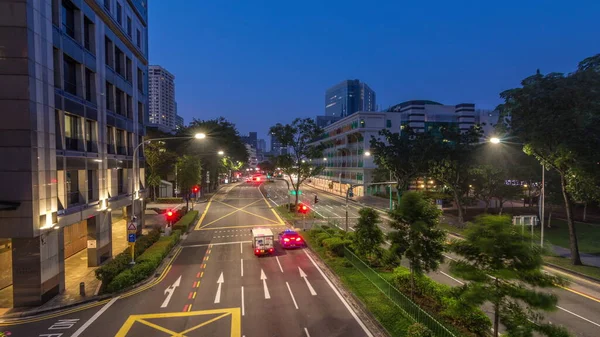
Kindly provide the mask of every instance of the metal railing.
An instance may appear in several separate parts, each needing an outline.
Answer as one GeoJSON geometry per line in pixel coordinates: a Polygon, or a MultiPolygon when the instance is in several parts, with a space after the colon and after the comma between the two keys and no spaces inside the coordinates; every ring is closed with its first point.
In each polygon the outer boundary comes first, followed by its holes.
{"type": "MultiPolygon", "coordinates": [[[[397,306],[404,315],[413,321],[424,325],[431,330],[436,337],[456,337],[460,336],[452,332],[441,323],[412,301],[395,287],[381,276],[348,248],[344,246],[344,256],[351,264],[389,299],[397,306]]],[[[336,222],[327,221],[329,225],[341,228],[336,222]]],[[[326,231],[325,232],[331,235],[332,234],[326,231]]]]}

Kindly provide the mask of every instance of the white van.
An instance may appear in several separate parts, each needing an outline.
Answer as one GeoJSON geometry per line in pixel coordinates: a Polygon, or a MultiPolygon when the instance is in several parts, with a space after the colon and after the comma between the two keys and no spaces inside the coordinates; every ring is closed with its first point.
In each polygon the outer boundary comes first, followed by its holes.
{"type": "Polygon", "coordinates": [[[252,247],[256,256],[267,254],[272,254],[274,251],[274,236],[271,229],[263,228],[255,228],[251,230],[252,238],[252,247]]]}

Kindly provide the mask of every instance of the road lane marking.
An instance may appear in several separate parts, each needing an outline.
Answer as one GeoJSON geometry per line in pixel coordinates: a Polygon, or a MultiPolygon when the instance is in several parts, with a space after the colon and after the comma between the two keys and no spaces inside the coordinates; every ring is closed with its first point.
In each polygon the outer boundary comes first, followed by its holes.
{"type": "Polygon", "coordinates": [[[464,282],[461,281],[442,271],[438,271],[442,274],[453,280],[461,285],[464,285],[464,282]]]}
{"type": "Polygon", "coordinates": [[[193,294],[192,298],[195,299],[197,294],[197,292],[193,292],[193,294]]]}
{"type": "Polygon", "coordinates": [[[208,212],[210,206],[212,202],[212,198],[214,197],[211,197],[207,205],[198,222],[194,229],[199,230],[197,229],[201,228],[201,225],[208,212]]]}
{"type": "Polygon", "coordinates": [[[310,335],[306,327],[305,326],[304,331],[306,335],[306,337],[310,337],[310,335]]]}
{"type": "Polygon", "coordinates": [[[243,317],[245,315],[244,292],[244,288],[245,287],[241,286],[241,312],[243,317]]]}
{"type": "Polygon", "coordinates": [[[223,272],[222,271],[217,281],[218,285],[217,291],[216,293],[214,302],[215,304],[220,303],[222,285],[224,282],[223,272]]]}
{"type": "Polygon", "coordinates": [[[288,282],[286,282],[287,287],[289,291],[291,297],[293,301],[294,305],[296,309],[299,309],[294,296],[292,292],[288,282]]]}
{"type": "Polygon", "coordinates": [[[241,241],[240,244],[240,253],[243,254],[243,245],[241,241]]]}
{"type": "Polygon", "coordinates": [[[207,230],[218,230],[232,228],[244,228],[263,227],[280,227],[285,225],[286,224],[273,223],[270,223],[266,224],[262,224],[246,225],[236,226],[216,227],[204,227],[198,230],[206,231],[207,230]]]}
{"type": "Polygon", "coordinates": [[[355,320],[360,326],[368,337],[373,337],[373,335],[359,318],[347,302],[342,296],[337,289],[333,284],[316,263],[306,250],[303,250],[309,259],[334,292],[350,313],[355,320]]]}
{"type": "Polygon", "coordinates": [[[189,305],[187,304],[186,304],[183,309],[182,311],[185,312],[189,311],[187,309],[189,305]]]}
{"type": "Polygon", "coordinates": [[[275,210],[274,210],[268,202],[267,200],[260,189],[260,188],[257,187],[262,196],[265,203],[271,210],[272,212],[278,220],[281,225],[285,225],[285,223],[275,210]]]}
{"type": "Polygon", "coordinates": [[[189,304],[189,307],[187,308],[187,312],[190,312],[192,307],[192,304],[189,304]]]}
{"type": "MultiPolygon", "coordinates": [[[[243,211],[243,209],[250,206],[259,201],[260,201],[260,199],[258,200],[253,202],[239,209],[237,209],[208,223],[202,226],[197,226],[196,229],[200,229],[208,226],[223,219],[236,213],[239,211],[243,211]]],[[[228,204],[220,202],[221,203],[227,205],[228,205],[228,204]]],[[[230,206],[232,207],[234,206],[229,205],[230,206]]],[[[271,221],[274,221],[272,220],[268,219],[271,221]]]]}
{"type": "Polygon", "coordinates": [[[316,292],[310,283],[307,278],[307,274],[298,266],[300,277],[303,278],[311,294],[311,295],[316,296],[317,294],[316,292]]]}
{"type": "Polygon", "coordinates": [[[599,324],[588,319],[575,313],[568,310],[559,306],[557,306],[557,308],[566,312],[577,317],[594,325],[600,327],[600,324],[599,324]]]}
{"type": "MultiPolygon", "coordinates": [[[[235,242],[230,242],[216,243],[212,243],[212,245],[227,245],[236,244],[241,243],[239,244],[246,243],[250,243],[253,241],[239,241],[235,242]]],[[[204,247],[209,245],[207,244],[199,244],[195,245],[189,245],[181,246],[181,248],[189,248],[204,247]]]]}
{"type": "Polygon", "coordinates": [[[261,274],[260,279],[261,279],[263,283],[263,287],[265,299],[269,299],[271,298],[270,295],[266,282],[267,277],[266,276],[263,269],[261,269],[261,274]]]}
{"type": "Polygon", "coordinates": [[[279,206],[279,204],[278,204],[273,200],[270,198],[268,199],[275,204],[277,206],[279,206]]]}
{"type": "Polygon", "coordinates": [[[600,299],[599,299],[595,297],[578,291],[571,288],[569,288],[560,286],[558,287],[568,291],[578,295],[594,301],[600,303],[600,299]]]}
{"type": "Polygon", "coordinates": [[[203,270],[200,274],[200,278],[204,277],[203,276],[204,271],[203,270]]]}
{"type": "Polygon", "coordinates": [[[241,276],[242,278],[244,273],[243,262],[243,257],[241,260],[241,276]]]}
{"type": "Polygon", "coordinates": [[[80,335],[95,321],[111,306],[121,297],[117,296],[110,301],[105,305],[80,327],[71,337],[77,337],[80,335]]]}
{"type": "Polygon", "coordinates": [[[278,256],[276,256],[276,260],[279,266],[279,268],[282,273],[284,273],[282,267],[282,266],[278,258],[278,256]]]}

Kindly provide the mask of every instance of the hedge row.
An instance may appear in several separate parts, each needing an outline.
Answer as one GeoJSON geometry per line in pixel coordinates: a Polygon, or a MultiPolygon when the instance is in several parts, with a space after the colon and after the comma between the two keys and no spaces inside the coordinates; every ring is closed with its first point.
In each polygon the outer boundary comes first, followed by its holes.
{"type": "Polygon", "coordinates": [[[136,259],[136,263],[132,268],[127,269],[120,273],[110,282],[106,288],[108,292],[115,292],[120,291],[137,283],[149,277],[157,269],[161,262],[172,248],[178,241],[181,234],[180,230],[175,230],[171,235],[162,237],[142,254],[136,259]]]}
{"type": "MultiPolygon", "coordinates": [[[[491,321],[481,309],[473,307],[467,304],[460,303],[455,295],[456,288],[446,285],[438,283],[426,276],[421,276],[415,275],[415,287],[414,291],[415,297],[415,301],[421,306],[439,315],[454,326],[468,331],[477,336],[486,336],[490,330],[491,326],[491,321]]],[[[393,273],[392,282],[399,290],[405,294],[410,294],[410,272],[407,268],[401,267],[397,267],[393,273]]]]}
{"type": "MultiPolygon", "coordinates": [[[[129,247],[115,257],[114,258],[95,270],[96,278],[102,281],[103,285],[109,284],[118,274],[127,269],[131,260],[131,252],[129,247]]],[[[160,238],[160,230],[152,230],[148,234],[138,238],[134,247],[134,258],[137,258],[160,238]]]]}
{"type": "Polygon", "coordinates": [[[183,233],[187,232],[187,231],[198,215],[198,211],[190,211],[182,217],[173,226],[173,230],[179,230],[183,233]]]}
{"type": "Polygon", "coordinates": [[[181,198],[155,198],[157,199],[153,202],[155,203],[162,204],[178,204],[183,203],[183,199],[181,198]]]}

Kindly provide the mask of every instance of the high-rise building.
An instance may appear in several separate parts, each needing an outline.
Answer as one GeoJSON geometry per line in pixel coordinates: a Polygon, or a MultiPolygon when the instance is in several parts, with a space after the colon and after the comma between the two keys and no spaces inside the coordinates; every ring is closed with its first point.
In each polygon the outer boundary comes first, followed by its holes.
{"type": "Polygon", "coordinates": [[[368,112],[376,110],[376,97],[375,93],[367,84],[357,79],[355,80],[345,80],[326,90],[325,99],[325,115],[335,117],[346,117],[358,111],[368,112]]]}
{"type": "Polygon", "coordinates": [[[265,139],[258,139],[257,144],[257,150],[262,152],[266,152],[267,151],[266,147],[266,143],[265,139]]]}
{"type": "Polygon", "coordinates": [[[249,132],[247,136],[242,136],[242,142],[251,146],[256,150],[258,145],[257,142],[257,132],[249,132]]]}
{"type": "Polygon", "coordinates": [[[281,155],[282,153],[282,149],[284,148],[277,138],[273,134],[270,135],[271,154],[274,155],[281,155]]]}
{"type": "Polygon", "coordinates": [[[184,121],[184,118],[182,116],[178,115],[177,115],[175,117],[175,125],[177,130],[183,129],[185,125],[184,121]]]}
{"type": "Polygon", "coordinates": [[[113,229],[126,234],[126,222],[113,220],[131,212],[132,195],[137,195],[136,210],[141,210],[144,182],[143,157],[140,170],[132,171],[134,150],[144,137],[148,93],[147,70],[148,49],[147,0],[109,1],[28,0],[0,2],[0,34],[3,38],[0,74],[0,157],[11,159],[0,161],[0,253],[0,289],[12,284],[13,306],[18,307],[39,305],[65,290],[71,266],[65,260],[70,257],[77,259],[75,265],[96,266],[113,256],[113,229]]]}
{"type": "Polygon", "coordinates": [[[163,131],[170,132],[177,129],[177,111],[175,97],[175,76],[159,65],[150,65],[149,70],[149,125],[158,128],[163,131]]]}

